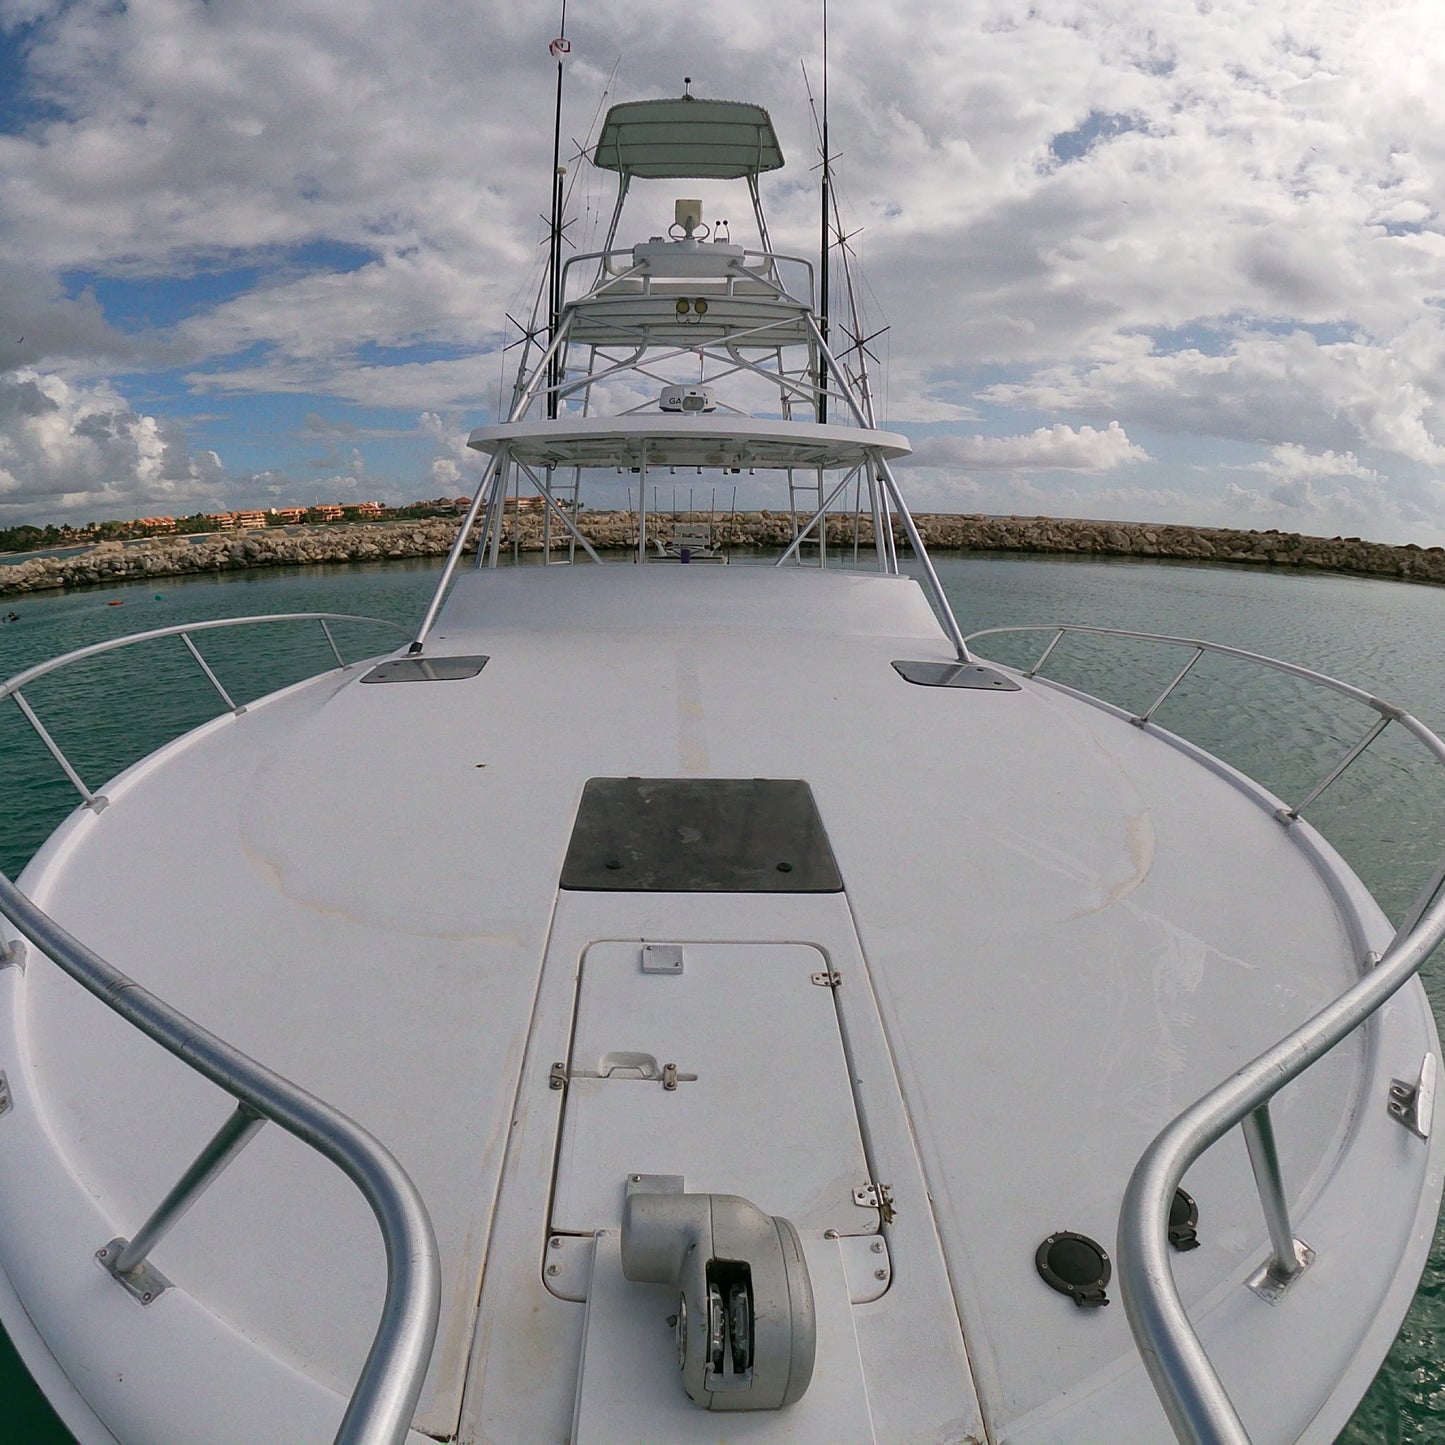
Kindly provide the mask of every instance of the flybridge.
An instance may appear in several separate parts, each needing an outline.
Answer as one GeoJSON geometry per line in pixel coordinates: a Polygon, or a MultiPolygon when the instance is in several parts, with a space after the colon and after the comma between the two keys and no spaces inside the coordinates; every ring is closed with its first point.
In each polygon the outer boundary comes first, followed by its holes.
{"type": "Polygon", "coordinates": [[[501,423],[474,430],[468,445],[489,455],[487,468],[411,650],[423,652],[473,527],[479,525],[478,566],[497,565],[505,496],[530,489],[544,501],[544,547],[550,557],[553,529],[568,539],[566,560],[602,560],[575,527],[583,474],[610,470],[637,477],[636,562],[671,560],[649,547],[649,468],[684,466],[731,476],[762,471],[784,478],[794,537],[778,563],[828,564],[827,515],[847,511],[871,523],[873,566],[886,576],[899,573],[896,534],[901,532],[922,564],[926,588],[960,661],[970,660],[960,630],[892,473],[891,462],[909,451],[906,439],[878,428],[858,315],[841,329],[856,343],[836,354],[817,311],[818,273],[813,261],[773,250],[758,187],[759,176],[784,164],[768,112],[758,105],[684,97],[617,104],[609,111],[591,158],[619,176],[617,198],[602,249],[555,265],[546,283],[552,319],[544,346],[537,331],[525,336],[508,415],[501,423]],[[701,198],[675,198],[671,228],[621,248],[615,241],[632,178],[745,181],[760,242],[755,249],[736,243],[726,222],[705,223],[701,198]]]}
{"type": "Polygon", "coordinates": [[[758,187],[759,175],[783,166],[783,154],[768,113],[760,105],[683,97],[616,104],[606,117],[591,160],[619,176],[616,201],[602,249],[555,264],[546,284],[554,319],[543,346],[538,332],[525,337],[507,419],[473,431],[468,446],[488,454],[488,468],[413,646],[422,651],[473,525],[481,524],[478,565],[497,564],[505,495],[531,488],[545,503],[547,554],[553,527],[569,538],[567,561],[579,550],[601,561],[574,525],[582,476],[590,468],[637,475],[637,562],[660,560],[648,542],[648,468],[684,466],[728,475],[770,473],[784,478],[794,535],[780,563],[829,564],[826,517],[846,511],[871,522],[873,564],[887,576],[899,572],[895,533],[901,532],[921,562],[930,596],[961,661],[969,660],[960,631],[892,474],[891,463],[909,451],[906,439],[878,428],[859,318],[854,314],[840,330],[856,343],[836,354],[818,312],[818,270],[815,261],[774,251],[758,187]],[[701,198],[675,197],[671,228],[625,247],[615,244],[623,209],[633,178],[745,181],[759,238],[755,249],[734,241],[726,221],[707,224],[701,198]]]}

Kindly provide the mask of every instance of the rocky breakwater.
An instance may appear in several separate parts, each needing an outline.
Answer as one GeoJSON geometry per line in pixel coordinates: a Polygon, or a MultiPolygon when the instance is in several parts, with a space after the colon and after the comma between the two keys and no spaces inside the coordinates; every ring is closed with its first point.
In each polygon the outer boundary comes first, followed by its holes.
{"type": "Polygon", "coordinates": [[[1323,538],[1287,532],[1205,528],[1175,525],[1104,522],[1036,517],[998,517],[934,514],[917,518],[926,545],[939,549],[1100,555],[1280,566],[1445,584],[1445,548],[1375,543],[1356,537],[1323,538]]]}
{"type": "MultiPolygon", "coordinates": [[[[1372,543],[1358,538],[1320,538],[1291,533],[1031,517],[924,514],[915,519],[927,546],[939,550],[1072,554],[1281,566],[1390,578],[1445,585],[1445,549],[1372,543]]],[[[444,556],[456,536],[456,521],[441,518],[308,529],[277,528],[215,534],[197,538],[156,538],[130,545],[110,541],[82,553],[0,566],[0,596],[250,568],[372,562],[444,556]]],[[[764,511],[712,519],[714,543],[730,548],[779,547],[792,538],[789,514],[764,511]]],[[[599,551],[635,546],[636,516],[623,512],[583,512],[578,528],[599,551]]],[[[505,517],[502,548],[533,554],[542,550],[544,534],[541,517],[505,517]]],[[[854,518],[835,516],[828,521],[829,545],[852,545],[854,518]]],[[[672,536],[673,519],[665,515],[649,519],[649,535],[664,540],[672,536]]],[[[859,545],[872,545],[872,523],[864,517],[857,526],[859,545]]],[[[551,539],[554,550],[569,545],[565,527],[556,522],[551,539]]],[[[907,548],[901,527],[896,529],[900,548],[907,548]]]]}
{"type": "Polygon", "coordinates": [[[106,542],[84,552],[60,557],[38,558],[0,568],[0,595],[251,568],[366,562],[444,555],[456,536],[456,522],[446,518],[407,522],[294,530],[281,528],[212,534],[197,538],[177,537],[153,538],[137,543],[106,542]]]}

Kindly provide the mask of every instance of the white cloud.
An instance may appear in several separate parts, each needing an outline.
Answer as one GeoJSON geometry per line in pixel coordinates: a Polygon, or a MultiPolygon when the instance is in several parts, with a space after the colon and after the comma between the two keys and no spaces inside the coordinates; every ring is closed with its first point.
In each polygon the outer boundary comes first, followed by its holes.
{"type": "Polygon", "coordinates": [[[219,457],[210,449],[191,453],[183,430],[176,422],[138,413],[110,386],[85,387],[25,369],[0,377],[0,518],[26,519],[40,500],[54,515],[135,515],[137,511],[185,512],[216,503],[226,478],[219,457]]]}
{"type": "MultiPolygon", "coordinates": [[[[1039,0],[1026,12],[994,0],[963,7],[833,0],[830,92],[845,224],[861,228],[859,287],[898,362],[877,387],[887,415],[961,432],[923,443],[954,466],[1089,475],[1145,459],[1129,434],[1266,464],[1237,490],[1303,512],[1376,485],[1389,526],[1432,511],[1418,469],[1445,466],[1445,97],[1434,71],[1445,48],[1445,10],[1434,0],[1170,3],[1166,0],[1039,0]],[[1284,446],[1356,459],[1369,477],[1277,474],[1284,446]],[[1089,427],[1116,416],[1118,436],[1089,427]]],[[[163,0],[0,0],[0,28],[26,26],[30,120],[0,137],[0,255],[26,258],[0,266],[0,373],[66,376],[77,398],[140,394],[123,376],[184,364],[192,389],[247,400],[277,394],[485,421],[496,405],[501,314],[529,308],[550,167],[551,13],[488,1],[263,0],[232,7],[163,0]],[[160,277],[188,281],[187,303],[149,314],[160,277]]],[[[609,101],[680,90],[760,99],[772,108],[792,164],[764,182],[777,243],[811,254],[817,229],[812,129],[797,60],[820,82],[818,37],[763,0],[699,9],[650,0],[594,0],[571,10],[564,148],[585,137],[615,58],[622,56],[609,101]]],[[[87,468],[94,440],[15,454],[5,505],[37,515],[106,482],[87,468]]],[[[1231,506],[1218,470],[1161,477],[1157,491],[1115,493],[1101,505],[1168,505],[1175,494],[1212,515],[1231,506]]],[[[571,163],[572,242],[586,250],[610,210],[611,178],[571,163]]],[[[410,477],[421,477],[472,463],[428,438],[417,441],[410,477]]],[[[643,232],[666,223],[671,194],[657,186],[633,214],[643,232]]],[[[377,425],[359,416],[357,446],[378,490],[377,425]]],[[[180,428],[159,414],[150,421],[174,452],[180,428]]],[[[193,421],[194,447],[220,445],[193,421]]]]}
{"type": "Polygon", "coordinates": [[[428,475],[432,484],[448,495],[462,490],[472,494],[475,490],[487,459],[480,453],[467,447],[467,439],[471,429],[450,424],[435,412],[425,412],[419,418],[420,430],[437,452],[429,462],[428,475]]]}
{"type": "Polygon", "coordinates": [[[1332,451],[1316,454],[1297,444],[1287,443],[1273,448],[1267,460],[1248,464],[1247,470],[1261,473],[1287,486],[1297,482],[1325,478],[1348,478],[1376,484],[1382,480],[1381,474],[1373,468],[1363,465],[1353,453],[1338,454],[1332,451]]]}
{"type": "Polygon", "coordinates": [[[1303,446],[1288,443],[1272,448],[1267,459],[1247,464],[1242,470],[1260,477],[1261,485],[1254,488],[1227,481],[1223,493],[1226,504],[1285,529],[1306,532],[1347,533],[1400,541],[1427,537],[1433,542],[1445,535],[1445,483],[1429,479],[1408,483],[1394,482],[1351,452],[1312,452],[1303,446]]]}
{"type": "Polygon", "coordinates": [[[357,365],[346,359],[279,360],[258,365],[187,373],[186,380],[197,393],[322,395],[368,407],[411,410],[426,406],[464,407],[470,404],[478,410],[495,402],[498,366],[494,360],[481,356],[463,359],[380,365],[357,365]],[[487,403],[480,402],[478,397],[491,393],[487,403]]]}
{"type": "Polygon", "coordinates": [[[1037,429],[1032,434],[1001,437],[932,436],[915,447],[912,460],[921,466],[952,467],[986,471],[1064,471],[1097,472],[1148,459],[1148,452],[1131,442],[1118,422],[1112,422],[1103,431],[1084,425],[1076,430],[1063,423],[1037,429]]]}
{"type": "Polygon", "coordinates": [[[1374,447],[1409,461],[1435,465],[1445,462],[1445,324],[1428,315],[1400,334],[1390,348],[1358,338],[1323,343],[1307,332],[1240,334],[1218,355],[1191,348],[1160,353],[1141,337],[1133,350],[1096,364],[1088,362],[1042,369],[1026,382],[997,383],[982,390],[981,397],[995,404],[1053,411],[1094,413],[1107,408],[1157,430],[1276,445],[1298,438],[1320,448],[1374,447]]]}

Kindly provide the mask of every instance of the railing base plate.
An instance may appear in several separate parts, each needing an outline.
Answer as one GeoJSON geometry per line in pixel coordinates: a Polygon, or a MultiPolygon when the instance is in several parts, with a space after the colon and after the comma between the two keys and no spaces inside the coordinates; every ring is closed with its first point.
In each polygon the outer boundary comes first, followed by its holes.
{"type": "Polygon", "coordinates": [[[143,1261],[129,1272],[122,1275],[114,1266],[128,1243],[127,1239],[118,1237],[96,1252],[97,1262],[140,1303],[148,1306],[162,1293],[171,1286],[171,1282],[147,1261],[143,1261]]]}
{"type": "Polygon", "coordinates": [[[1315,1259],[1315,1251],[1296,1237],[1293,1242],[1298,1269],[1288,1277],[1281,1277],[1273,1271],[1271,1260],[1246,1281],[1247,1287],[1268,1303],[1275,1304],[1281,1299],[1290,1286],[1315,1259]]]}

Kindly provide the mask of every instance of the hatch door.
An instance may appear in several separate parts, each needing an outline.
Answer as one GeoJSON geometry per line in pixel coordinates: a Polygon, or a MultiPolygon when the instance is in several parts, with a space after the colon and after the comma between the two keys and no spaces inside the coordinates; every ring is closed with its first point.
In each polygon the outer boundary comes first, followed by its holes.
{"type": "Polygon", "coordinates": [[[811,945],[796,943],[645,943],[636,940],[595,942],[584,951],[550,1227],[558,1233],[590,1233],[619,1226],[629,1174],[681,1176],[689,1192],[739,1194],[769,1214],[782,1215],[798,1228],[861,1234],[878,1228],[878,1210],[855,1203],[854,1192],[869,1184],[869,1173],[825,954],[811,945]]]}

